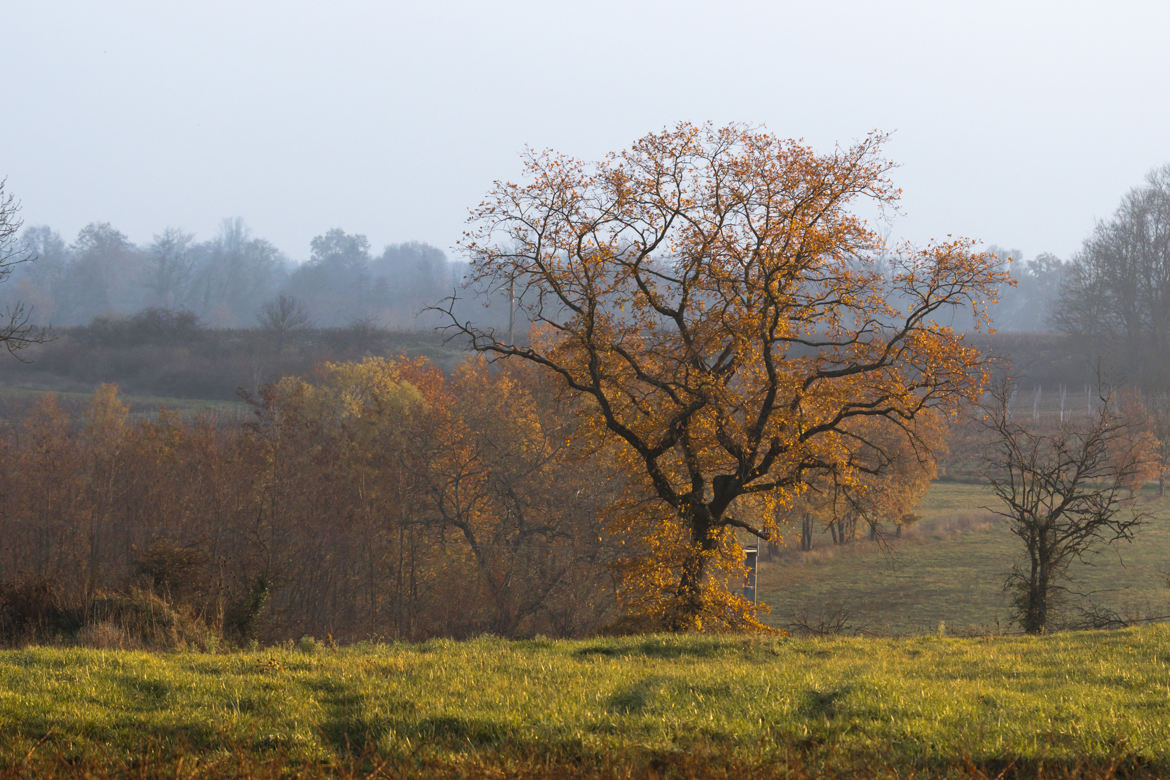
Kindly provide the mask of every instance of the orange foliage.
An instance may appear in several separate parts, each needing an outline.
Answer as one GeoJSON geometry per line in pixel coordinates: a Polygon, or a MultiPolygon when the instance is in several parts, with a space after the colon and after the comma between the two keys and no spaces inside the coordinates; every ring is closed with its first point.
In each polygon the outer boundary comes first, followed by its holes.
{"type": "Polygon", "coordinates": [[[869,530],[871,538],[878,538],[884,528],[894,528],[896,533],[915,519],[912,511],[921,500],[937,473],[936,457],[946,451],[946,427],[937,414],[927,411],[913,421],[912,436],[908,436],[902,429],[883,420],[864,420],[848,429],[858,435],[853,455],[855,471],[851,479],[842,480],[830,472],[810,481],[809,489],[796,501],[793,514],[819,521],[829,528],[836,543],[845,543],[855,539],[859,522],[869,530]]]}
{"type": "Polygon", "coordinates": [[[481,292],[510,289],[534,327],[527,343],[511,343],[495,332],[455,323],[480,351],[519,358],[552,373],[578,401],[595,441],[625,472],[632,491],[610,516],[610,526],[630,551],[623,591],[630,609],[671,630],[751,625],[747,604],[731,593],[743,570],[736,530],[774,537],[781,513],[817,475],[831,474],[847,484],[860,479],[855,445],[860,420],[883,420],[914,439],[913,421],[929,410],[946,419],[962,401],[977,398],[985,380],[979,354],[943,324],[954,307],[972,307],[980,323],[997,284],[1007,280],[994,257],[976,252],[970,240],[949,240],[922,248],[890,247],[851,209],[860,198],[893,208],[900,197],[879,150],[885,137],[873,133],[854,146],[828,153],[744,127],[681,124],[638,140],[630,148],[591,165],[553,152],[531,153],[526,160],[527,183],[500,183],[472,214],[464,245],[481,292]]]}
{"type": "Polygon", "coordinates": [[[612,498],[606,476],[590,464],[575,422],[545,385],[519,367],[493,367],[476,357],[449,377],[424,360],[370,358],[358,363],[324,364],[311,378],[285,378],[254,401],[254,420],[185,418],[163,411],[145,420],[131,418],[113,386],[102,386],[76,421],[47,394],[18,425],[0,425],[0,581],[0,594],[43,588],[62,613],[56,618],[29,620],[30,611],[0,597],[0,643],[49,639],[99,616],[93,606],[111,593],[146,588],[234,642],[315,635],[348,642],[371,637],[406,638],[483,633],[580,635],[609,619],[615,594],[607,566],[612,557],[597,533],[596,516],[612,498]]]}
{"type": "Polygon", "coordinates": [[[1156,434],[1160,426],[1156,412],[1143,403],[1141,396],[1133,390],[1119,392],[1116,400],[1119,422],[1117,435],[1109,440],[1110,456],[1117,463],[1133,463],[1132,468],[1128,471],[1123,485],[1129,492],[1131,496],[1147,482],[1162,477],[1162,443],[1156,434]]]}

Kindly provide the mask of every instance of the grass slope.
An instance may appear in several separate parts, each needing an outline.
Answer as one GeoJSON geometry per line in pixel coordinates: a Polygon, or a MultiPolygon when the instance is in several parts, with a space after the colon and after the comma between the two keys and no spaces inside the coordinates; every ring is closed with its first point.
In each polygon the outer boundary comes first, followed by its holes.
{"type": "MultiPolygon", "coordinates": [[[[1006,575],[1023,554],[1022,542],[984,508],[996,501],[986,485],[934,483],[917,511],[923,518],[906,538],[833,547],[828,536],[818,537],[810,553],[787,549],[777,559],[762,562],[759,575],[761,599],[773,609],[764,621],[782,628],[800,621],[816,626],[847,617],[847,630],[875,635],[908,635],[937,632],[941,624],[948,633],[961,635],[1012,630],[1010,596],[1002,589],[1006,575]]],[[[1170,591],[1167,587],[1168,564],[1165,551],[1170,548],[1170,501],[1148,490],[1135,505],[1151,519],[1138,529],[1134,541],[1103,547],[1070,570],[1072,589],[1086,596],[1068,599],[1062,617],[1076,621],[1079,605],[1093,604],[1131,620],[1170,615],[1170,591]]]]}
{"type": "Polygon", "coordinates": [[[229,654],[159,654],[71,649],[33,649],[0,653],[0,775],[207,776],[347,775],[536,776],[997,776],[1163,775],[1170,773],[1170,626],[1149,626],[1110,633],[1073,633],[1034,638],[797,639],[776,637],[634,637],[616,640],[508,642],[491,638],[332,650],[303,641],[301,648],[229,654]]]}

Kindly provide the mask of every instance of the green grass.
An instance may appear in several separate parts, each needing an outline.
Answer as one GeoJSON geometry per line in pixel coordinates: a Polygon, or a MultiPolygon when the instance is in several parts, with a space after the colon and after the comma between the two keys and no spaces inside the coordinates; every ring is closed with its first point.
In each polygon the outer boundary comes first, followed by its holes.
{"type": "MultiPolygon", "coordinates": [[[[129,408],[131,416],[153,418],[162,407],[185,417],[193,417],[206,414],[224,414],[234,417],[242,417],[250,411],[248,405],[241,401],[232,401],[186,398],[140,394],[125,394],[119,391],[119,400],[129,408]]],[[[53,393],[62,407],[71,412],[80,413],[93,399],[93,391],[60,391],[47,388],[31,387],[14,387],[0,386],[0,411],[9,408],[16,410],[11,416],[18,419],[44,395],[53,393]]]]}
{"type": "MultiPolygon", "coordinates": [[[[879,635],[936,633],[941,623],[949,633],[962,635],[1013,630],[1009,596],[1002,587],[1006,576],[1023,551],[1022,543],[984,508],[996,500],[985,485],[934,483],[918,511],[923,519],[905,539],[887,539],[885,544],[861,542],[834,548],[828,536],[818,537],[810,554],[787,550],[779,558],[760,564],[760,598],[772,607],[764,621],[783,628],[799,621],[815,624],[845,614],[850,631],[879,635]]],[[[1071,587],[1089,598],[1071,600],[1064,615],[1072,620],[1078,615],[1072,601],[1091,602],[1132,620],[1170,615],[1170,593],[1166,576],[1170,566],[1165,551],[1170,548],[1170,501],[1149,493],[1140,497],[1136,506],[1152,518],[1139,529],[1133,542],[1104,547],[1070,572],[1074,577],[1071,587]]]]}
{"type": "Polygon", "coordinates": [[[226,654],[159,654],[71,649],[33,649],[0,653],[0,774],[178,776],[364,774],[677,776],[993,776],[1005,769],[1026,776],[1107,776],[1114,770],[1153,776],[1170,772],[1170,626],[1149,626],[1117,632],[969,639],[926,637],[907,639],[657,636],[613,640],[508,642],[496,639],[334,649],[289,649],[226,654]]]}

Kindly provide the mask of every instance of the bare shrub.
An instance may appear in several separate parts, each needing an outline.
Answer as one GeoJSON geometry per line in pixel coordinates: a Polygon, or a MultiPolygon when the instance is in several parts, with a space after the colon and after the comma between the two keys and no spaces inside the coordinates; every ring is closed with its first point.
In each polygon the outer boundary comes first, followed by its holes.
{"type": "Polygon", "coordinates": [[[143,550],[137,551],[133,561],[134,570],[150,589],[174,601],[188,603],[192,600],[206,595],[208,588],[206,581],[207,554],[195,544],[183,545],[169,538],[156,538],[143,550]]]}
{"type": "Polygon", "coordinates": [[[24,576],[0,583],[0,643],[11,646],[50,641],[63,634],[73,634],[81,623],[77,610],[70,608],[58,583],[46,577],[24,576]]]}
{"type": "Polygon", "coordinates": [[[196,618],[149,590],[134,588],[125,593],[98,594],[89,617],[78,636],[80,643],[116,641],[117,647],[159,650],[193,648],[207,649],[211,632],[196,618]]]}
{"type": "Polygon", "coordinates": [[[786,628],[795,635],[816,636],[834,636],[858,633],[859,629],[851,623],[852,614],[842,606],[838,606],[827,608],[815,614],[811,614],[807,608],[796,611],[791,621],[786,628]]]}

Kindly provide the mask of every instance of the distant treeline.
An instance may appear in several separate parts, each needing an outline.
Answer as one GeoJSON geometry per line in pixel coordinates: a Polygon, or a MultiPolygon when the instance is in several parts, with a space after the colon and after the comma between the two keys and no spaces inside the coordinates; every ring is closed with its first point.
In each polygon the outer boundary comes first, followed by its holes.
{"type": "MultiPolygon", "coordinates": [[[[419,243],[391,244],[376,255],[364,235],[333,229],[311,239],[307,260],[294,262],[236,218],[225,220],[216,236],[204,241],[171,227],[140,247],[108,223],[89,223],[70,243],[46,225],[24,229],[14,256],[31,258],[7,267],[12,274],[0,284],[0,311],[22,305],[35,325],[52,325],[58,344],[29,354],[44,375],[57,376],[48,386],[92,389],[98,381],[115,381],[134,391],[209,398],[231,397],[239,387],[255,389],[288,373],[301,373],[317,361],[403,352],[403,331],[428,331],[451,323],[446,306],[458,320],[505,328],[515,307],[517,338],[528,332],[523,298],[535,291],[515,290],[520,305],[512,307],[505,289],[474,295],[463,287],[470,267],[450,260],[437,248],[419,243]],[[153,350],[158,364],[146,367],[153,350]]],[[[1044,253],[1026,260],[1019,251],[990,245],[987,250],[1010,264],[1012,280],[988,306],[996,336],[974,336],[980,345],[1009,357],[1017,381],[1075,386],[1132,384],[1163,393],[1170,379],[1170,166],[1152,171],[1145,182],[1126,195],[1113,218],[1099,223],[1070,260],[1044,253]]],[[[959,311],[945,325],[969,332],[974,321],[972,313],[959,311]]],[[[893,253],[876,261],[897,274],[900,259],[893,253]]]]}
{"type": "MultiPolygon", "coordinates": [[[[338,328],[360,322],[384,328],[421,330],[445,323],[443,315],[428,309],[461,289],[467,264],[450,261],[440,249],[416,241],[389,245],[375,254],[365,235],[333,229],[312,239],[305,261],[290,259],[264,238],[253,236],[241,218],[225,219],[216,237],[202,241],[178,228],[167,228],[145,246],[136,245],[109,223],[90,223],[70,243],[49,226],[28,227],[21,236],[25,253],[36,260],[16,266],[10,279],[0,287],[0,307],[21,302],[31,310],[34,323],[63,327],[89,324],[94,318],[132,315],[148,308],[190,312],[211,328],[250,328],[282,317],[288,324],[338,328]]],[[[1057,297],[1070,265],[1048,254],[1023,262],[1018,251],[990,247],[1001,258],[1013,257],[1017,287],[1004,290],[992,314],[998,330],[1014,332],[1051,332],[1057,297]]],[[[459,316],[506,323],[508,314],[505,297],[500,297],[486,314],[481,301],[460,300],[459,316]]],[[[962,317],[954,326],[965,330],[969,323],[962,317]]]]}
{"type": "MultiPolygon", "coordinates": [[[[9,359],[0,365],[0,386],[56,389],[63,392],[88,392],[101,383],[117,383],[125,393],[213,400],[238,400],[241,391],[254,394],[284,376],[307,376],[321,362],[357,360],[367,356],[392,355],[423,356],[448,371],[465,357],[464,343],[446,340],[444,333],[436,330],[389,330],[362,323],[330,328],[283,328],[276,325],[246,329],[205,328],[193,314],[152,308],[129,317],[99,318],[84,326],[54,329],[52,340],[21,352],[24,363],[9,359]]],[[[1060,334],[995,334],[972,334],[972,343],[1010,369],[1020,387],[1030,392],[1037,386],[1056,392],[1061,385],[1082,393],[1085,384],[1097,388],[1097,362],[1085,341],[1060,334]]],[[[0,416],[11,416],[12,400],[0,405],[0,416]]]]}
{"type": "Polygon", "coordinates": [[[360,322],[385,328],[426,328],[440,323],[440,316],[426,310],[459,289],[466,266],[450,262],[440,249],[414,241],[386,246],[380,254],[373,253],[367,237],[334,229],[312,239],[308,259],[295,263],[267,240],[252,235],[241,219],[225,219],[216,237],[200,242],[191,234],[172,227],[155,236],[148,246],[136,245],[109,223],[89,223],[70,243],[48,226],[27,227],[21,235],[23,254],[34,260],[14,266],[11,278],[0,288],[0,306],[22,303],[31,310],[34,324],[62,327],[88,324],[95,318],[131,315],[148,308],[192,312],[203,324],[218,328],[249,328],[278,317],[295,326],[341,327],[360,322]]]}

